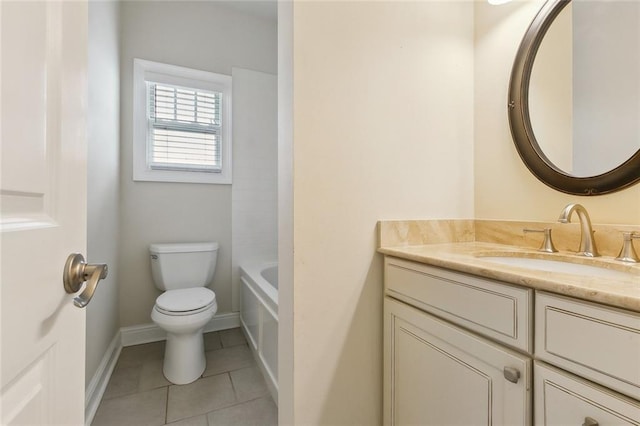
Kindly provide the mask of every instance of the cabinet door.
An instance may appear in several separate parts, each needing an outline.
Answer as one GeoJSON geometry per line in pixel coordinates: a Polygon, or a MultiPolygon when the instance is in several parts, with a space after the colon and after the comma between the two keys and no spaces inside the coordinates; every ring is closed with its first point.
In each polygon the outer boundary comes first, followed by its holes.
{"type": "Polygon", "coordinates": [[[535,424],[541,426],[585,425],[590,426],[605,426],[640,425],[640,404],[636,401],[586,380],[540,362],[535,361],[535,424]]]}
{"type": "Polygon", "coordinates": [[[529,425],[531,421],[531,359],[476,336],[416,309],[387,297],[385,301],[384,338],[384,424],[392,425],[529,425]]]}

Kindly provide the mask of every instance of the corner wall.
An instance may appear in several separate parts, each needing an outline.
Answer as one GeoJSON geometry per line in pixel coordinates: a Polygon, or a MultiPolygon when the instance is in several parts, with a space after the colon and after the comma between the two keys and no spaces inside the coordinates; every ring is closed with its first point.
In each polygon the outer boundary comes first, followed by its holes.
{"type": "MultiPolygon", "coordinates": [[[[376,251],[376,222],[383,219],[430,218],[468,218],[473,216],[473,8],[472,2],[294,2],[293,9],[293,288],[284,282],[280,291],[293,291],[280,299],[293,301],[294,424],[382,424],[382,258],[376,251]]],[[[280,214],[287,214],[289,207],[283,204],[289,194],[281,194],[280,214]]],[[[280,189],[288,187],[287,176],[282,177],[280,189]]],[[[287,243],[288,231],[283,229],[281,235],[287,243]]],[[[292,413],[285,407],[286,420],[292,413]]]]}
{"type": "Polygon", "coordinates": [[[89,1],[88,6],[89,19],[88,32],[88,103],[87,214],[87,262],[107,263],[109,268],[108,277],[101,281],[90,304],[86,307],[86,386],[93,377],[119,328],[118,307],[118,253],[117,249],[119,232],[119,29],[119,4],[115,1],[89,1]]]}
{"type": "Polygon", "coordinates": [[[512,64],[521,39],[534,16],[544,2],[540,0],[518,1],[499,6],[492,6],[483,1],[475,3],[475,109],[475,160],[475,217],[479,219],[547,221],[556,219],[564,205],[578,201],[589,210],[592,222],[603,224],[638,224],[640,217],[640,184],[613,194],[591,197],[573,196],[555,191],[536,179],[528,170],[518,155],[511,137],[507,113],[507,103],[508,85],[512,64]]]}
{"type": "Polygon", "coordinates": [[[119,303],[121,327],[149,323],[151,310],[159,293],[152,281],[148,251],[149,243],[174,242],[217,241],[220,245],[212,289],[216,292],[219,314],[232,310],[231,293],[231,185],[137,182],[132,181],[132,81],[133,59],[138,58],[229,75],[233,66],[275,73],[277,64],[276,25],[275,21],[246,14],[230,8],[228,2],[166,1],[122,1],[121,6],[122,33],[121,76],[121,188],[122,192],[120,257],[121,279],[119,303]]]}

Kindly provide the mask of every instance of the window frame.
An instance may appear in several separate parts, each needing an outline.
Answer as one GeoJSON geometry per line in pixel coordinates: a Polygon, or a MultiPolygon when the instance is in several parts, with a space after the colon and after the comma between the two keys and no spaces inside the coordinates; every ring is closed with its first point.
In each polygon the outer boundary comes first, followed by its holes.
{"type": "Polygon", "coordinates": [[[232,121],[231,117],[232,107],[232,80],[231,76],[198,70],[135,58],[134,63],[133,100],[134,104],[133,113],[133,181],[222,184],[232,184],[232,179],[232,121]],[[214,91],[222,93],[222,132],[221,145],[222,155],[220,172],[210,171],[191,171],[178,168],[174,169],[152,169],[148,160],[149,150],[149,133],[148,114],[147,81],[201,90],[214,91]]]}

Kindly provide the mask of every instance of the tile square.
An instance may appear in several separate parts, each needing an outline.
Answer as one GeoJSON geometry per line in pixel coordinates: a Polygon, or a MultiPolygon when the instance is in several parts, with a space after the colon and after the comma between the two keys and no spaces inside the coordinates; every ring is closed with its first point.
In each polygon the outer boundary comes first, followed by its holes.
{"type": "Polygon", "coordinates": [[[123,368],[142,365],[145,361],[163,359],[164,357],[165,341],[155,342],[146,344],[124,347],[121,352],[116,368],[123,368]]]}
{"type": "Polygon", "coordinates": [[[257,399],[230,407],[214,411],[207,415],[209,426],[277,426],[278,422],[277,407],[270,397],[266,397],[257,399]]]}
{"type": "Polygon", "coordinates": [[[167,421],[170,422],[206,413],[216,409],[235,404],[236,400],[230,378],[228,374],[222,374],[200,379],[188,385],[173,385],[169,387],[167,414],[167,421]]]}
{"type": "Polygon", "coordinates": [[[113,373],[106,388],[103,399],[108,399],[138,392],[138,389],[142,366],[134,366],[132,367],[123,367],[114,369],[113,373]]]}
{"type": "Polygon", "coordinates": [[[255,364],[251,351],[247,345],[235,346],[212,351],[206,353],[206,362],[207,364],[202,377],[205,377],[251,366],[255,364]]]}
{"type": "Polygon", "coordinates": [[[165,424],[167,393],[167,387],[154,390],[106,400],[102,400],[91,426],[104,426],[108,425],[121,426],[153,426],[165,424]]]}
{"type": "Polygon", "coordinates": [[[223,330],[219,332],[223,347],[225,348],[240,345],[246,345],[247,343],[246,339],[243,333],[240,328],[232,328],[234,329],[223,330]]]}
{"type": "Polygon", "coordinates": [[[171,385],[172,383],[166,379],[163,373],[163,365],[164,361],[162,359],[158,360],[154,360],[146,361],[140,368],[138,392],[171,385]]]}
{"type": "Polygon", "coordinates": [[[203,335],[205,351],[217,350],[222,348],[222,344],[220,338],[219,332],[210,332],[203,335]]]}
{"type": "Polygon", "coordinates": [[[263,376],[260,370],[257,366],[241,369],[230,372],[231,379],[235,390],[237,399],[242,402],[264,396],[268,396],[269,392],[263,376]]]}

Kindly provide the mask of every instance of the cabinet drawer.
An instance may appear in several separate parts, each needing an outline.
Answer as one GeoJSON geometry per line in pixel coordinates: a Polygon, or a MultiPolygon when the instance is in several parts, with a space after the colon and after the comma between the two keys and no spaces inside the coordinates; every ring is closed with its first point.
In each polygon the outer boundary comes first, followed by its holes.
{"type": "Polygon", "coordinates": [[[640,399],[640,314],[593,303],[580,301],[538,291],[536,295],[536,334],[535,349],[536,357],[591,380],[595,381],[636,399],[640,399]]]}
{"type": "Polygon", "coordinates": [[[601,426],[614,425],[640,425],[640,407],[639,403],[609,390],[560,370],[536,361],[534,365],[534,423],[539,426],[546,425],[597,425],[601,426]]]}
{"type": "Polygon", "coordinates": [[[425,311],[506,344],[531,353],[532,349],[532,312],[533,290],[526,289],[418,263],[390,257],[385,257],[385,286],[386,294],[425,311]]]}

